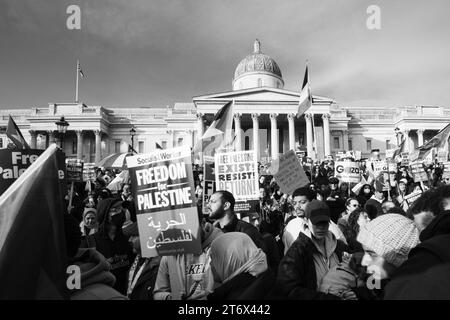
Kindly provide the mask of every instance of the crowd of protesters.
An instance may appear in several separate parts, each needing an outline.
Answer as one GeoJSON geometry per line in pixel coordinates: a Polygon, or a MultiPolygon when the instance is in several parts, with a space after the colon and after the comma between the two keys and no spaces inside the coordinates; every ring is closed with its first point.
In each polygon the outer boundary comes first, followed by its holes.
{"type": "MultiPolygon", "coordinates": [[[[142,257],[135,208],[129,183],[124,183],[120,189],[111,191],[107,186],[118,172],[98,169],[94,183],[88,188],[84,185],[76,185],[72,197],[72,204],[65,218],[67,250],[70,264],[79,265],[82,271],[81,289],[73,290],[71,299],[201,300],[256,299],[333,299],[356,300],[389,299],[450,299],[450,190],[449,179],[443,178],[443,167],[438,164],[425,167],[429,181],[416,184],[408,167],[400,165],[387,183],[381,184],[374,180],[357,188],[334,177],[333,160],[312,164],[306,171],[311,183],[298,189],[291,195],[283,194],[274,178],[261,168],[258,208],[244,217],[234,213],[235,198],[230,192],[219,190],[203,203],[203,174],[198,167],[194,171],[198,213],[201,229],[201,254],[185,254],[148,258],[142,257]],[[423,192],[413,203],[407,203],[405,196],[419,190],[423,192]]],[[[361,175],[369,174],[366,163],[360,162],[361,175]]]]}

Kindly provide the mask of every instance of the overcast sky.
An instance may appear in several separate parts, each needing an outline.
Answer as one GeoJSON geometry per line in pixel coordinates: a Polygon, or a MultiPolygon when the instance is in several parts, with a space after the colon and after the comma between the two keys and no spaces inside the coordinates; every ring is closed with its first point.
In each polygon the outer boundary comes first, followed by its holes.
{"type": "Polygon", "coordinates": [[[0,108],[43,107],[52,102],[74,102],[76,59],[80,59],[86,77],[80,81],[80,99],[88,105],[101,105],[107,107],[163,107],[179,102],[190,102],[194,96],[230,90],[235,68],[241,59],[251,53],[255,37],[261,41],[262,51],[276,60],[282,72],[286,89],[299,90],[303,78],[305,60],[309,58],[310,74],[313,94],[331,97],[344,106],[450,105],[450,20],[448,16],[450,5],[448,0],[415,1],[399,0],[349,0],[343,1],[327,0],[113,0],[0,0],[0,108]],[[381,30],[370,30],[366,27],[367,7],[373,3],[381,8],[381,30]],[[81,30],[68,30],[66,8],[71,4],[78,4],[81,9],[81,30]]]}

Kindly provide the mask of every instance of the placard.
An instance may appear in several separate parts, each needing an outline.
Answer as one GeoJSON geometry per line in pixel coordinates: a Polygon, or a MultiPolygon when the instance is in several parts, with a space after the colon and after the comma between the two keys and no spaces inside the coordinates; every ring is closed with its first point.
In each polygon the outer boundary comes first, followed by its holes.
{"type": "Polygon", "coordinates": [[[409,154],[408,152],[405,152],[401,153],[401,166],[408,166],[410,161],[409,160],[409,154]]]}
{"type": "Polygon", "coordinates": [[[77,159],[66,159],[66,163],[67,181],[70,182],[82,182],[83,180],[83,160],[77,159]]]}
{"type": "Polygon", "coordinates": [[[203,203],[202,210],[203,214],[209,214],[208,207],[207,205],[212,194],[216,192],[215,171],[214,167],[215,165],[214,161],[214,157],[204,157],[204,173],[202,203],[203,203]]]}
{"type": "Polygon", "coordinates": [[[159,255],[172,255],[188,253],[199,254],[201,250],[200,230],[197,209],[195,201],[191,153],[189,147],[185,146],[171,149],[155,151],[149,154],[141,154],[125,158],[130,172],[132,190],[136,207],[137,219],[143,257],[151,257],[159,255]]]}
{"type": "Polygon", "coordinates": [[[450,178],[450,162],[448,161],[443,163],[444,165],[444,169],[442,177],[443,179],[450,178]]]}
{"type": "Polygon", "coordinates": [[[356,183],[360,182],[360,169],[358,163],[349,161],[336,161],[335,166],[335,177],[337,178],[342,182],[352,183],[356,183]]]}
{"type": "Polygon", "coordinates": [[[234,209],[235,213],[240,214],[241,217],[245,217],[249,215],[249,213],[253,213],[257,212],[257,206],[259,202],[258,198],[253,200],[240,201],[236,201],[234,209]]]}
{"type": "Polygon", "coordinates": [[[215,163],[216,185],[217,190],[225,190],[232,193],[236,201],[241,200],[245,200],[258,198],[259,194],[258,167],[255,151],[237,151],[239,152],[216,153],[215,158],[215,163]]]}
{"type": "Polygon", "coordinates": [[[428,176],[423,167],[423,164],[420,162],[413,162],[410,164],[412,173],[414,180],[414,182],[427,181],[428,181],[428,176]]]}
{"type": "Polygon", "coordinates": [[[291,150],[280,156],[278,159],[273,160],[269,168],[270,173],[274,176],[277,183],[280,187],[281,191],[286,194],[292,195],[294,191],[298,188],[302,187],[310,183],[310,182],[304,171],[303,167],[298,160],[293,150],[291,150]]]}
{"type": "Polygon", "coordinates": [[[448,151],[444,150],[442,150],[440,149],[437,154],[437,157],[438,163],[443,163],[448,161],[448,151]]]}
{"type": "Polygon", "coordinates": [[[96,178],[95,173],[95,163],[84,163],[83,168],[83,181],[95,181],[96,178]]]}
{"type": "Polygon", "coordinates": [[[408,205],[409,206],[410,206],[422,195],[422,191],[420,190],[415,192],[414,192],[405,196],[404,199],[404,201],[406,201],[408,205]]]}

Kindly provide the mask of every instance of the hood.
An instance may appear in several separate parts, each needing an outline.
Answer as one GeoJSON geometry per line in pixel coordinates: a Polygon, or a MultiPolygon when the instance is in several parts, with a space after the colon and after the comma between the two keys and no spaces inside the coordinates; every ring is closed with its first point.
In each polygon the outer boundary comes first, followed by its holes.
{"type": "Polygon", "coordinates": [[[94,249],[90,248],[86,249],[80,249],[77,255],[74,259],[73,264],[79,266],[81,271],[81,289],[82,289],[92,284],[104,284],[112,287],[116,280],[115,276],[110,272],[110,265],[102,254],[94,249]]]}
{"type": "Polygon", "coordinates": [[[420,241],[422,242],[436,236],[441,235],[450,234],[450,210],[447,210],[440,214],[435,217],[431,222],[421,233],[419,237],[420,241]]]}
{"type": "MultiPolygon", "coordinates": [[[[107,220],[107,214],[112,206],[116,203],[118,202],[122,202],[122,200],[118,198],[110,198],[102,200],[98,203],[97,210],[97,218],[99,225],[99,230],[102,231],[106,231],[105,227],[107,220]]],[[[121,227],[117,229],[120,233],[121,227]]]]}
{"type": "Polygon", "coordinates": [[[218,228],[214,227],[211,223],[207,222],[206,223],[204,229],[205,235],[205,239],[202,243],[202,250],[203,250],[211,245],[212,241],[216,239],[219,236],[223,234],[223,232],[218,228]]]}

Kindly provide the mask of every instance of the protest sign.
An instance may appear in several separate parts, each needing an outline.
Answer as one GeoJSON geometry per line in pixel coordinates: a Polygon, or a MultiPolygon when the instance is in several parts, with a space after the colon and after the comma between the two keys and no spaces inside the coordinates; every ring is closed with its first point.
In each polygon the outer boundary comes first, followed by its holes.
{"type": "Polygon", "coordinates": [[[215,160],[216,186],[218,190],[226,190],[232,193],[237,201],[258,198],[259,194],[258,167],[255,152],[253,151],[237,151],[239,152],[216,153],[215,160]]]}
{"type": "Polygon", "coordinates": [[[216,190],[215,174],[214,169],[214,157],[206,157],[205,155],[204,160],[204,171],[203,190],[202,199],[203,207],[202,205],[203,214],[208,214],[208,208],[207,203],[208,203],[211,196],[216,190]]]}
{"type": "Polygon", "coordinates": [[[437,157],[438,163],[443,163],[448,161],[448,151],[447,151],[440,149],[437,154],[437,157]]]}
{"type": "Polygon", "coordinates": [[[143,257],[151,257],[159,255],[171,255],[188,253],[199,254],[201,250],[200,228],[195,200],[191,153],[189,147],[179,147],[171,149],[156,151],[150,154],[141,154],[125,158],[130,174],[137,214],[137,219],[143,257]]]}
{"type": "Polygon", "coordinates": [[[94,181],[96,177],[95,176],[95,163],[84,163],[83,168],[83,181],[94,181]]]}
{"type": "Polygon", "coordinates": [[[386,149],[385,156],[387,158],[393,158],[394,152],[398,149],[393,148],[395,149],[386,149]]]}
{"type": "Polygon", "coordinates": [[[360,169],[358,163],[349,161],[337,161],[335,164],[335,177],[339,179],[340,181],[350,183],[356,183],[360,182],[360,169]]]}
{"type": "Polygon", "coordinates": [[[249,213],[253,213],[257,212],[257,207],[259,200],[257,199],[253,199],[255,200],[237,201],[235,204],[234,210],[236,214],[240,214],[241,217],[245,217],[249,215],[249,213]]]}
{"type": "Polygon", "coordinates": [[[401,153],[401,165],[404,166],[408,166],[409,164],[409,154],[408,152],[405,152],[401,153]]]}
{"type": "Polygon", "coordinates": [[[414,180],[414,182],[426,181],[428,180],[428,176],[423,167],[423,164],[420,162],[413,162],[410,164],[412,173],[414,180]]]}
{"type": "Polygon", "coordinates": [[[444,169],[442,177],[443,179],[450,178],[450,162],[446,161],[448,162],[444,162],[444,169]]]}
{"type": "Polygon", "coordinates": [[[421,196],[422,192],[420,189],[419,191],[417,191],[405,196],[404,199],[408,205],[409,206],[410,206],[421,196]]]}
{"type": "Polygon", "coordinates": [[[304,186],[310,182],[303,169],[303,167],[298,160],[293,150],[291,150],[280,156],[278,159],[273,160],[269,168],[269,170],[274,177],[282,192],[286,194],[292,195],[296,189],[304,186]]]}
{"type": "Polygon", "coordinates": [[[26,149],[16,150],[4,149],[0,151],[0,195],[16,180],[20,177],[31,164],[37,160],[39,156],[45,151],[37,149],[26,149]]]}
{"type": "Polygon", "coordinates": [[[389,167],[386,161],[373,161],[373,165],[375,177],[377,177],[383,172],[387,172],[389,168],[389,167]]]}
{"type": "Polygon", "coordinates": [[[66,166],[67,178],[68,182],[82,182],[83,180],[83,160],[77,159],[66,159],[66,166]]]}

